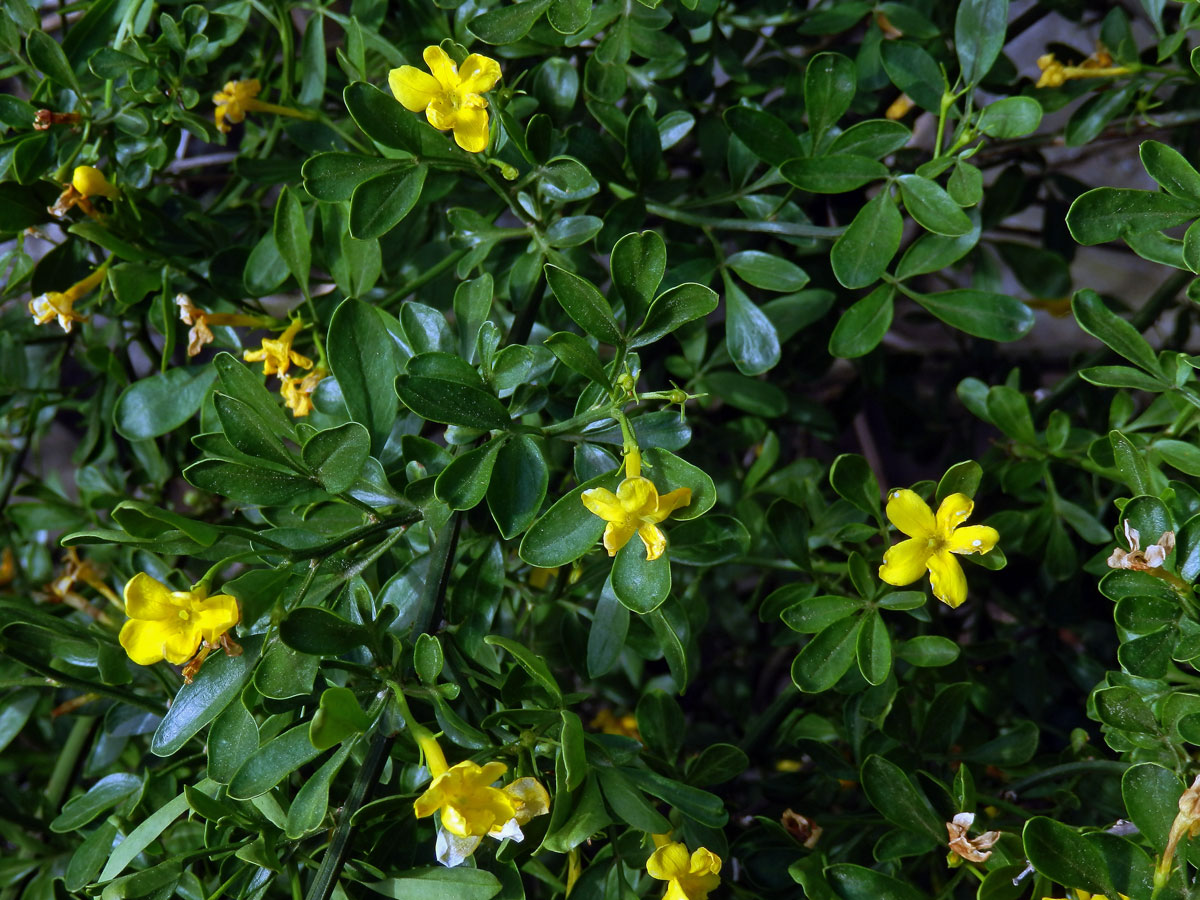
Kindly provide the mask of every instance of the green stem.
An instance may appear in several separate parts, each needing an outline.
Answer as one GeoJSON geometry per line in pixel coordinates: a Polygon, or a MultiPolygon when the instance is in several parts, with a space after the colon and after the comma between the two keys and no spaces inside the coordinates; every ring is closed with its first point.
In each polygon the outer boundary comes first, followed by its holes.
{"type": "Polygon", "coordinates": [[[445,256],[434,265],[422,271],[420,275],[407,282],[381,302],[379,306],[385,309],[393,304],[401,301],[441,275],[456,264],[468,252],[465,248],[453,252],[445,256]]]}
{"type": "Polygon", "coordinates": [[[45,791],[45,816],[52,816],[60,807],[96,720],[95,716],[80,716],[75,721],[71,731],[60,752],[45,791]]]}
{"type": "Polygon", "coordinates": [[[1055,766],[1033,774],[1008,786],[1011,792],[1019,795],[1022,791],[1042,782],[1077,775],[1094,773],[1120,775],[1128,769],[1131,763],[1112,760],[1086,760],[1055,766]]]}
{"type": "Polygon", "coordinates": [[[421,634],[427,633],[437,618],[445,593],[450,571],[453,566],[454,552],[457,545],[462,519],[461,512],[456,511],[444,526],[430,554],[424,589],[412,629],[412,639],[414,643],[421,634]]]}
{"type": "Polygon", "coordinates": [[[342,537],[313,548],[291,551],[286,551],[292,561],[298,561],[312,559],[323,559],[340,550],[380,533],[388,531],[394,528],[408,526],[422,519],[420,512],[414,509],[367,526],[342,537]]]}
{"type": "Polygon", "coordinates": [[[688,225],[713,228],[717,230],[751,232],[790,237],[836,238],[844,232],[845,227],[828,227],[786,222],[764,222],[742,219],[711,217],[699,215],[651,201],[646,201],[646,211],[668,220],[688,225]]]}

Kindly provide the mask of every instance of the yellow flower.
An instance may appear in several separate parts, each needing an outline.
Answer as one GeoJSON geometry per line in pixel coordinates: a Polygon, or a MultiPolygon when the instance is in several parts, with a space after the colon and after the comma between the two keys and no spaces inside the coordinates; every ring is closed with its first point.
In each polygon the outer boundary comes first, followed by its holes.
{"type": "Polygon", "coordinates": [[[966,581],[962,568],[952,554],[983,554],[993,549],[999,537],[995,529],[987,526],[958,526],[972,514],[973,501],[959,492],[944,499],[935,516],[928,505],[912,490],[902,489],[890,493],[886,509],[887,516],[895,527],[910,538],[891,547],[885,554],[878,574],[882,581],[895,586],[907,585],[919,579],[928,570],[934,596],[954,609],[966,599],[966,581]]]}
{"type": "Polygon", "coordinates": [[[501,76],[499,64],[494,59],[473,53],[464,60],[461,72],[440,46],[432,45],[423,50],[423,58],[432,75],[411,66],[403,66],[389,71],[389,85],[396,99],[412,112],[425,112],[430,125],[441,131],[452,130],[457,144],[466,151],[476,153],[484,151],[489,143],[487,101],[480,95],[492,89],[501,76]]]}
{"type": "Polygon", "coordinates": [[[472,854],[485,834],[497,840],[510,839],[519,841],[524,838],[520,827],[532,818],[549,812],[549,796],[543,785],[532,777],[519,778],[503,788],[495,788],[492,784],[508,771],[504,763],[493,761],[481,766],[469,760],[447,767],[444,756],[435,739],[427,733],[416,737],[425,755],[433,780],[424,793],[414,801],[415,816],[421,818],[440,812],[440,824],[437,843],[437,859],[445,865],[456,866],[472,854]]]}
{"type": "MultiPolygon", "coordinates": [[[[669,842],[660,845],[649,858],[646,864],[647,871],[652,878],[669,882],[662,900],[706,900],[710,892],[719,886],[722,861],[720,857],[703,847],[696,850],[689,856],[686,846],[681,843],[669,842]]],[[[655,843],[660,843],[655,835],[655,843]]]]}
{"type": "Polygon", "coordinates": [[[274,320],[263,316],[250,316],[238,314],[211,313],[193,305],[189,296],[180,292],[175,299],[179,312],[180,320],[185,324],[192,326],[189,332],[188,356],[193,357],[199,354],[205,345],[212,342],[214,338],[210,326],[241,326],[260,327],[271,324],[274,320]]]}
{"type": "Polygon", "coordinates": [[[101,196],[114,201],[119,197],[119,190],[108,181],[99,169],[85,164],[74,168],[71,184],[63,185],[63,190],[57,201],[48,211],[54,216],[61,217],[73,207],[77,207],[89,216],[98,218],[98,214],[90,202],[92,196],[101,196]]]}
{"type": "Polygon", "coordinates": [[[885,113],[885,118],[892,120],[898,120],[903,118],[913,107],[914,103],[910,97],[906,94],[902,93],[891,103],[885,113]]]}
{"type": "MultiPolygon", "coordinates": [[[[1073,896],[1072,900],[1105,900],[1105,894],[1095,894],[1079,889],[1072,889],[1073,896]]],[[[1118,894],[1119,900],[1130,900],[1127,896],[1123,894],[1118,894]]],[[[1047,897],[1042,900],[1054,900],[1056,899],[1047,897]]]]}
{"type": "Polygon", "coordinates": [[[1133,73],[1134,68],[1122,66],[1116,67],[1111,66],[1112,56],[1102,48],[1098,48],[1096,52],[1079,66],[1065,66],[1055,58],[1053,53],[1044,54],[1036,60],[1041,73],[1036,88],[1051,87],[1060,87],[1068,80],[1087,78],[1110,77],[1133,73]]]}
{"type": "Polygon", "coordinates": [[[305,376],[299,377],[282,377],[280,391],[287,407],[291,410],[294,417],[300,417],[307,416],[315,408],[312,399],[312,395],[320,381],[328,374],[324,368],[318,366],[305,376]]]}
{"type": "Polygon", "coordinates": [[[57,318],[60,326],[64,332],[70,333],[74,322],[86,322],[88,317],[78,314],[74,309],[74,304],[81,298],[101,283],[105,276],[108,263],[107,260],[88,276],[63,292],[46,292],[29,301],[28,310],[38,325],[44,325],[57,318]]]}
{"type": "Polygon", "coordinates": [[[140,665],[150,665],[165,659],[175,665],[184,664],[197,653],[202,641],[210,645],[220,642],[225,633],[240,621],[240,615],[236,599],[230,595],[220,594],[209,597],[203,587],[187,591],[172,591],[165,585],[144,572],[138,574],[125,585],[124,596],[128,618],[120,632],[119,639],[132,661],[140,665]]]}
{"type": "Polygon", "coordinates": [[[641,741],[641,737],[637,725],[636,717],[628,713],[621,716],[616,716],[611,709],[605,708],[599,711],[589,723],[589,727],[598,730],[603,733],[622,736],[641,741]]]}
{"type": "Polygon", "coordinates": [[[689,488],[680,488],[660,496],[653,482],[642,476],[640,454],[635,448],[625,455],[626,477],[618,486],[616,494],[604,488],[594,488],[583,492],[581,499],[587,509],[607,522],[603,537],[603,543],[610,556],[614,556],[637,533],[644,543],[648,561],[660,558],[666,547],[666,538],[657,526],[673,511],[689,505],[691,492],[689,488]]]}
{"type": "Polygon", "coordinates": [[[293,350],[292,342],[303,326],[302,320],[296,318],[277,339],[262,338],[261,349],[253,351],[245,351],[243,357],[245,361],[264,361],[264,375],[278,374],[282,378],[286,375],[292,363],[303,369],[310,369],[314,366],[312,360],[293,350]]]}
{"type": "Polygon", "coordinates": [[[261,90],[261,85],[258,79],[228,81],[223,89],[213,95],[213,101],[216,107],[214,117],[217,130],[228,134],[232,129],[227,122],[242,123],[247,112],[258,111],[299,118],[311,118],[308,113],[288,107],[258,101],[257,96],[261,90]]]}

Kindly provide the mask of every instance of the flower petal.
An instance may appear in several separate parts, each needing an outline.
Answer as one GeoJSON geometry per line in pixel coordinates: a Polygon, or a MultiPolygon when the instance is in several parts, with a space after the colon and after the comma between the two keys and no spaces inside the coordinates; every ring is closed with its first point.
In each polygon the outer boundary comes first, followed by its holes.
{"type": "Polygon", "coordinates": [[[459,108],[453,127],[454,138],[459,147],[468,152],[477,153],[485,151],[489,142],[488,115],[485,109],[469,105],[465,105],[459,108]]]}
{"type": "Polygon", "coordinates": [[[432,101],[442,93],[441,86],[433,76],[414,67],[406,65],[390,70],[388,74],[388,84],[395,98],[408,110],[414,112],[424,111],[432,101]]]}
{"type": "Polygon", "coordinates": [[[488,836],[497,840],[513,840],[522,843],[524,836],[516,816],[501,825],[489,831],[488,836]]]}
{"type": "Polygon", "coordinates": [[[955,493],[946,497],[939,506],[936,516],[936,521],[938,532],[943,538],[948,538],[950,533],[969,517],[973,509],[973,501],[965,495],[960,493],[955,493]]]}
{"type": "Polygon", "coordinates": [[[482,837],[473,835],[462,838],[439,827],[437,834],[435,850],[437,861],[448,867],[455,867],[466,861],[474,852],[481,842],[482,837]]]}
{"type": "Polygon", "coordinates": [[[178,619],[179,608],[172,602],[171,592],[168,587],[144,572],[140,572],[125,585],[124,594],[127,615],[132,619],[151,620],[178,619]]]}
{"type": "Polygon", "coordinates": [[[589,511],[607,521],[614,522],[622,522],[625,518],[625,511],[617,497],[614,493],[604,488],[593,488],[583,492],[581,496],[582,502],[589,511]]]}
{"type": "Polygon", "coordinates": [[[649,479],[639,476],[624,479],[618,486],[616,494],[622,506],[627,512],[636,516],[650,515],[657,509],[659,499],[656,487],[649,479]]]}
{"type": "Polygon", "coordinates": [[[200,646],[202,634],[193,617],[190,621],[179,620],[179,626],[170,632],[163,647],[163,654],[166,660],[175,665],[182,665],[192,658],[196,653],[200,646]]]}
{"type": "Polygon", "coordinates": [[[702,846],[691,854],[689,870],[690,874],[699,876],[719,874],[722,866],[721,858],[702,846]]]}
{"type": "Polygon", "coordinates": [[[910,584],[923,576],[927,568],[927,562],[930,557],[930,552],[926,540],[914,538],[897,543],[886,551],[878,573],[880,579],[886,583],[895,586],[902,586],[910,584]]]}
{"type": "Polygon", "coordinates": [[[549,813],[550,807],[550,798],[546,789],[537,779],[530,777],[523,777],[516,780],[502,789],[513,800],[516,807],[515,817],[518,824],[524,824],[534,817],[549,813]]]}
{"type": "Polygon", "coordinates": [[[607,524],[603,537],[603,544],[610,557],[615,555],[621,548],[625,546],[637,531],[637,526],[630,524],[611,522],[607,524]]]}
{"type": "Polygon", "coordinates": [[[655,879],[667,881],[680,878],[688,874],[690,862],[688,853],[685,845],[677,842],[672,842],[657,848],[647,861],[646,866],[648,874],[655,879]]]}
{"type": "Polygon", "coordinates": [[[654,524],[644,523],[638,529],[639,536],[646,547],[646,561],[652,561],[658,559],[665,551],[667,543],[664,533],[654,524]]]}
{"type": "Polygon", "coordinates": [[[146,666],[162,661],[164,657],[164,646],[169,633],[166,624],[160,621],[137,619],[128,619],[122,627],[119,636],[119,642],[135,664],[146,666]]]}
{"type": "Polygon", "coordinates": [[[496,60],[479,54],[472,54],[467,57],[459,71],[461,82],[457,88],[462,92],[483,93],[491,89],[501,77],[500,66],[496,60]]]}
{"type": "Polygon", "coordinates": [[[912,538],[926,538],[934,536],[936,532],[936,523],[933,513],[923,499],[910,489],[896,489],[889,494],[886,510],[887,517],[898,530],[912,538]]]}
{"type": "Polygon", "coordinates": [[[456,65],[446,52],[439,45],[430,45],[425,48],[422,55],[425,62],[434,77],[445,91],[452,91],[458,88],[461,81],[456,65]]]}
{"type": "Polygon", "coordinates": [[[965,601],[967,590],[966,579],[960,564],[948,551],[942,549],[928,558],[927,565],[929,570],[931,586],[935,597],[955,609],[965,601]]]}
{"type": "Polygon", "coordinates": [[[659,496],[657,510],[651,515],[654,522],[662,522],[669,514],[677,509],[690,505],[691,497],[691,492],[689,488],[680,488],[659,496]]]}
{"type": "Polygon", "coordinates": [[[962,554],[983,554],[991,551],[999,539],[998,532],[993,528],[987,526],[978,525],[960,527],[953,532],[946,541],[946,547],[950,552],[962,554]]]}
{"type": "Polygon", "coordinates": [[[210,643],[216,643],[222,635],[239,622],[240,616],[236,599],[230,595],[218,594],[194,603],[194,621],[202,633],[204,640],[210,643]]]}
{"type": "Polygon", "coordinates": [[[442,94],[433,99],[425,111],[427,120],[431,126],[441,131],[447,131],[455,127],[458,119],[458,112],[448,100],[446,94],[442,94]]]}
{"type": "Polygon", "coordinates": [[[449,779],[449,772],[444,772],[436,777],[422,795],[414,800],[414,813],[416,818],[423,818],[431,815],[446,802],[446,790],[449,779]]]}

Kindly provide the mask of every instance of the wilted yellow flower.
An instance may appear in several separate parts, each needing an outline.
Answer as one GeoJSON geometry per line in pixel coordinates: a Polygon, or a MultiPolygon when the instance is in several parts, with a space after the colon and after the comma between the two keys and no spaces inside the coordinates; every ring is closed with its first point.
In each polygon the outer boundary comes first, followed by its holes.
{"type": "Polygon", "coordinates": [[[292,349],[292,342],[303,326],[302,320],[296,318],[277,339],[262,338],[260,350],[244,351],[243,360],[253,362],[264,361],[264,375],[279,374],[282,379],[293,363],[302,369],[310,369],[314,366],[312,360],[292,349]]]}
{"type": "Polygon", "coordinates": [[[502,75],[497,60],[478,54],[470,54],[463,63],[461,71],[441,47],[432,44],[423,51],[423,58],[432,75],[412,66],[403,66],[389,71],[389,85],[396,99],[412,112],[425,112],[430,125],[441,131],[452,130],[456,144],[466,151],[476,153],[484,151],[488,144],[488,105],[482,94],[492,89],[502,75]]]}
{"type": "Polygon", "coordinates": [[[294,417],[305,417],[315,408],[312,399],[312,395],[320,381],[329,373],[323,368],[318,366],[306,375],[293,377],[281,376],[281,382],[280,391],[287,407],[291,410],[294,417]]]}
{"type": "Polygon", "coordinates": [[[960,526],[971,514],[974,501],[959,492],[944,499],[935,516],[928,505],[913,490],[901,489],[890,493],[886,509],[887,517],[895,527],[910,538],[891,547],[885,554],[878,574],[882,581],[895,586],[907,585],[919,579],[928,571],[934,596],[954,609],[965,600],[967,587],[963,570],[952,554],[983,554],[993,549],[999,537],[995,529],[987,526],[960,526]]]}
{"type": "Polygon", "coordinates": [[[311,118],[309,113],[288,107],[264,102],[256,99],[262,88],[258,79],[228,81],[222,90],[215,93],[213,97],[215,108],[214,118],[217,129],[225,134],[231,131],[230,123],[242,123],[247,112],[258,111],[298,118],[311,118]]]}
{"type": "Polygon", "coordinates": [[[108,264],[107,260],[88,276],[63,292],[50,291],[42,294],[29,301],[28,310],[38,325],[44,325],[57,318],[60,326],[64,332],[70,333],[74,322],[86,322],[88,317],[78,314],[74,309],[74,304],[103,281],[108,264]]]}
{"type": "Polygon", "coordinates": [[[666,538],[657,525],[675,510],[689,505],[691,493],[689,488],[679,488],[661,496],[651,480],[641,476],[641,455],[636,449],[628,449],[625,456],[626,477],[618,486],[616,494],[604,488],[594,488],[583,492],[581,499],[587,509],[607,522],[603,537],[603,543],[610,556],[614,556],[637,533],[642,540],[647,550],[647,561],[661,557],[666,548],[666,538]]]}
{"type": "Polygon", "coordinates": [[[519,841],[524,837],[520,827],[532,818],[549,812],[549,795],[540,782],[531,777],[519,778],[501,789],[492,785],[508,771],[504,763],[493,761],[481,766],[469,760],[448,767],[437,740],[427,733],[415,735],[433,779],[426,791],[414,801],[415,816],[421,818],[439,812],[440,823],[437,842],[437,859],[447,866],[457,866],[473,853],[485,835],[498,840],[510,839],[519,841]]]}
{"type": "Polygon", "coordinates": [[[226,632],[239,622],[240,615],[236,599],[223,593],[209,597],[203,586],[187,591],[173,591],[143,571],[126,584],[124,594],[126,612],[129,617],[120,631],[119,640],[132,661],[140,665],[150,665],[163,660],[177,665],[185,663],[195,655],[203,642],[211,647],[219,643],[226,632]]]}
{"type": "Polygon", "coordinates": [[[655,842],[660,845],[648,859],[646,865],[648,874],[655,879],[667,881],[668,886],[662,900],[706,900],[710,892],[720,885],[721,857],[702,847],[689,855],[685,844],[674,842],[660,843],[660,836],[655,835],[655,842]]]}
{"type": "Polygon", "coordinates": [[[63,603],[79,610],[103,623],[110,622],[107,612],[96,607],[75,590],[76,582],[81,581],[88,585],[106,598],[119,609],[124,609],[120,599],[104,581],[99,572],[88,560],[81,560],[75,547],[68,547],[62,570],[58,576],[46,586],[47,598],[50,602],[63,603]]]}
{"type": "Polygon", "coordinates": [[[1122,66],[1111,66],[1112,56],[1102,48],[1098,48],[1094,54],[1078,66],[1065,66],[1055,58],[1053,53],[1045,54],[1037,59],[1037,64],[1042,73],[1035,87],[1059,87],[1069,80],[1086,78],[1110,77],[1133,73],[1134,68],[1122,66]]]}
{"type": "Polygon", "coordinates": [[[57,201],[48,211],[56,217],[61,217],[73,207],[77,207],[90,217],[99,216],[89,199],[98,196],[115,201],[120,195],[118,189],[108,181],[100,170],[89,165],[75,166],[71,183],[63,186],[63,190],[57,201]]]}
{"type": "Polygon", "coordinates": [[[1156,543],[1150,545],[1143,551],[1140,546],[1140,534],[1127,518],[1124,522],[1124,532],[1131,549],[1127,552],[1119,547],[1115,548],[1106,563],[1112,568],[1145,571],[1161,568],[1170,554],[1174,550],[1176,537],[1173,531],[1162,532],[1156,543]]]}
{"type": "Polygon", "coordinates": [[[951,821],[946,823],[949,847],[953,853],[962,860],[974,862],[985,862],[991,857],[992,849],[1002,835],[997,831],[987,831],[973,838],[967,836],[975,818],[973,813],[963,812],[955,815],[951,821]]]}
{"type": "Polygon", "coordinates": [[[237,326],[262,327],[270,324],[275,320],[262,316],[251,316],[239,314],[211,313],[194,306],[188,294],[178,293],[175,299],[179,312],[180,320],[185,324],[192,326],[189,332],[188,356],[193,357],[199,354],[205,345],[212,342],[214,338],[210,326],[237,326]]]}

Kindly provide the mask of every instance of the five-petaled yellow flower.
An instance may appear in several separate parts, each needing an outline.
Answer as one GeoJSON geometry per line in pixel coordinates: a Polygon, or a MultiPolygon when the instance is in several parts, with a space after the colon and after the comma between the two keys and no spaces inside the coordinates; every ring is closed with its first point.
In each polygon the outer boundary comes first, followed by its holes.
{"type": "Polygon", "coordinates": [[[209,596],[203,587],[187,591],[172,591],[165,585],[144,572],[138,574],[126,584],[123,596],[128,617],[120,632],[118,639],[132,661],[140,665],[150,665],[163,660],[177,665],[185,663],[197,653],[202,641],[209,645],[217,644],[225,633],[239,622],[240,616],[236,598],[223,594],[209,596]]]}
{"type": "Polygon", "coordinates": [[[107,260],[88,276],[63,292],[50,291],[42,294],[29,301],[28,310],[38,325],[45,325],[56,318],[64,332],[70,333],[74,322],[87,322],[87,317],[81,315],[74,310],[74,304],[102,282],[108,265],[107,260]]]}
{"type": "Polygon", "coordinates": [[[646,862],[647,873],[655,879],[667,881],[668,886],[662,900],[706,900],[710,892],[720,885],[719,873],[722,866],[721,858],[702,846],[689,855],[685,845],[677,842],[664,842],[663,836],[655,835],[654,840],[658,847],[646,862]]]}
{"type": "Polygon", "coordinates": [[[464,150],[474,153],[483,152],[487,147],[489,138],[487,104],[482,94],[492,89],[502,75],[497,60],[477,54],[471,54],[464,61],[461,70],[441,47],[432,44],[423,51],[423,58],[432,75],[412,66],[403,66],[389,71],[389,85],[395,97],[411,112],[425,112],[430,125],[441,131],[452,130],[456,143],[464,150]]]}
{"type": "Polygon", "coordinates": [[[217,129],[225,134],[232,130],[228,122],[239,123],[244,121],[246,113],[253,111],[266,112],[298,118],[311,118],[308,113],[288,107],[264,102],[256,99],[262,88],[258,79],[228,81],[222,90],[213,94],[215,108],[214,118],[217,129]]]}
{"type": "Polygon", "coordinates": [[[264,361],[264,375],[278,374],[282,380],[293,363],[302,369],[310,369],[314,366],[312,360],[292,349],[292,342],[303,326],[302,320],[296,318],[277,339],[263,338],[260,350],[244,351],[243,360],[253,362],[264,361]]]}
{"type": "Polygon", "coordinates": [[[485,835],[498,840],[510,839],[520,841],[524,837],[520,828],[532,818],[549,812],[549,796],[543,785],[532,777],[519,778],[503,788],[493,787],[494,783],[508,771],[503,762],[491,761],[482,766],[469,760],[448,767],[439,745],[432,736],[426,733],[416,735],[433,778],[428,788],[414,803],[414,813],[419,819],[440,812],[440,825],[437,842],[437,859],[447,866],[457,866],[473,853],[485,835]]]}
{"type": "Polygon", "coordinates": [[[941,504],[935,516],[928,505],[913,490],[901,489],[890,493],[886,509],[887,517],[895,527],[910,538],[891,547],[885,554],[879,572],[881,580],[895,586],[907,585],[921,578],[928,569],[934,596],[954,609],[965,601],[967,587],[963,570],[952,554],[983,554],[992,550],[999,537],[995,529],[987,526],[960,526],[971,514],[974,502],[964,494],[958,493],[947,496],[941,504]]]}
{"type": "Polygon", "coordinates": [[[611,557],[628,543],[636,532],[646,547],[648,561],[658,559],[666,549],[666,538],[657,525],[675,510],[690,505],[691,491],[687,488],[679,488],[660,496],[653,482],[641,475],[641,457],[637,449],[629,449],[625,456],[626,477],[619,485],[615,494],[604,488],[594,488],[583,492],[581,499],[587,509],[607,522],[603,537],[603,544],[611,557]]]}

